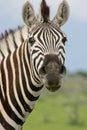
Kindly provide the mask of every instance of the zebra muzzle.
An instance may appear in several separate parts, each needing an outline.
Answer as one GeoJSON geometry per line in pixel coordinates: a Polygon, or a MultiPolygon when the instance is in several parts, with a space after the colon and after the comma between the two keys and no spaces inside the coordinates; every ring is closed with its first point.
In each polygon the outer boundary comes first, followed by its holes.
{"type": "Polygon", "coordinates": [[[59,64],[56,62],[50,62],[46,65],[43,64],[39,72],[40,74],[41,79],[44,85],[48,90],[53,92],[58,90],[61,86],[61,83],[62,79],[66,72],[66,69],[64,65],[59,64]]]}

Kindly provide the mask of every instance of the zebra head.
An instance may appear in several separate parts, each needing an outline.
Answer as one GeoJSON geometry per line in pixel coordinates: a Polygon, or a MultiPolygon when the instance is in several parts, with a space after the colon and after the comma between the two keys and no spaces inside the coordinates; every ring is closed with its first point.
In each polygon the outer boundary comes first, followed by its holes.
{"type": "Polygon", "coordinates": [[[22,16],[23,14],[23,19],[25,23],[29,28],[29,33],[28,37],[30,52],[32,58],[32,62],[35,68],[35,72],[36,70],[38,74],[43,85],[47,87],[47,89],[53,92],[59,89],[61,85],[61,82],[62,78],[66,72],[66,67],[64,66],[65,60],[65,51],[64,46],[65,48],[65,43],[67,39],[64,33],[60,29],[63,24],[68,20],[69,14],[69,8],[68,3],[64,0],[62,2],[59,6],[57,13],[53,20],[50,20],[49,18],[49,14],[50,10],[45,1],[46,0],[42,0],[40,12],[39,18],[38,16],[36,19],[35,15],[34,10],[32,6],[29,2],[26,2],[24,6],[23,5],[23,9],[22,16]]]}

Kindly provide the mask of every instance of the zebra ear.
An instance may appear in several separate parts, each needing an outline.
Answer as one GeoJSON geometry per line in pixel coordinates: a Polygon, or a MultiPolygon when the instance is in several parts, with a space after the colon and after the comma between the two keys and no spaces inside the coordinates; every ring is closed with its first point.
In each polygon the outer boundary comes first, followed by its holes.
{"type": "Polygon", "coordinates": [[[22,11],[22,16],[24,21],[26,25],[30,27],[31,26],[35,23],[36,19],[35,15],[34,10],[31,4],[27,1],[24,5],[22,11]]]}
{"type": "Polygon", "coordinates": [[[64,23],[65,24],[68,19],[69,15],[69,6],[66,0],[63,0],[61,4],[60,4],[58,9],[57,12],[57,13],[53,20],[54,23],[61,27],[64,23]]]}

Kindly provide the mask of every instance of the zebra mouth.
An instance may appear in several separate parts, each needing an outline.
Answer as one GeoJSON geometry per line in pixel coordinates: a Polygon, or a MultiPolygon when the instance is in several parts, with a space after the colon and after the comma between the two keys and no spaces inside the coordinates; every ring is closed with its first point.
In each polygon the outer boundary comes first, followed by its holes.
{"type": "Polygon", "coordinates": [[[62,86],[60,85],[56,86],[46,86],[47,89],[51,92],[55,92],[62,86]]]}

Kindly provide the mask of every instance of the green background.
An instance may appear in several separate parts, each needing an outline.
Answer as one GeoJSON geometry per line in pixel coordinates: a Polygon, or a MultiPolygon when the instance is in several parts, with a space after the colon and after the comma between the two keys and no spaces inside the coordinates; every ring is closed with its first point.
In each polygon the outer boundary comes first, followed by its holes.
{"type": "Polygon", "coordinates": [[[75,74],[70,74],[64,78],[63,84],[60,90],[55,93],[51,93],[46,89],[43,90],[42,94],[35,107],[33,111],[29,116],[23,127],[23,130],[87,130],[87,75],[84,73],[80,72],[75,74]]]}

